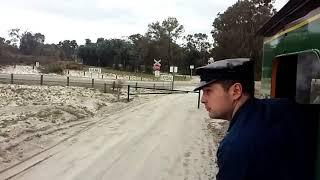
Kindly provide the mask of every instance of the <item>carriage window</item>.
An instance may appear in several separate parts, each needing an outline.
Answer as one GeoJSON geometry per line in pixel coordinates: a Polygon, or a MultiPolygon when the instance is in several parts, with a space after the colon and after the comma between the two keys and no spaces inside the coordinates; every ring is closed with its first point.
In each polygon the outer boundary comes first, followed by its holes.
{"type": "Polygon", "coordinates": [[[296,102],[304,104],[320,104],[320,61],[315,53],[303,53],[305,54],[301,54],[298,56],[297,67],[296,89],[296,102]]]}

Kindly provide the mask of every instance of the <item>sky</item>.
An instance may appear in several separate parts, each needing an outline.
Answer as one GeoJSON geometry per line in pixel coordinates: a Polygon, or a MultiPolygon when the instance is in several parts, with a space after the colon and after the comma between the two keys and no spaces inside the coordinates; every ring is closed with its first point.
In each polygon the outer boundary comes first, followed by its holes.
{"type": "MultiPolygon", "coordinates": [[[[108,38],[126,38],[131,35],[137,33],[144,34],[147,30],[150,23],[157,21],[162,21],[168,17],[176,17],[185,29],[184,35],[198,33],[204,33],[211,37],[212,23],[219,12],[223,12],[238,0],[155,0],[92,0],[4,0],[0,0],[1,5],[0,16],[0,37],[8,38],[8,31],[13,28],[19,28],[23,31],[39,32],[45,35],[45,43],[57,43],[63,40],[75,40],[80,44],[84,44],[86,38],[91,39],[94,43],[98,37],[108,38]]],[[[275,5],[277,10],[284,6],[288,0],[276,0],[275,5]]]]}

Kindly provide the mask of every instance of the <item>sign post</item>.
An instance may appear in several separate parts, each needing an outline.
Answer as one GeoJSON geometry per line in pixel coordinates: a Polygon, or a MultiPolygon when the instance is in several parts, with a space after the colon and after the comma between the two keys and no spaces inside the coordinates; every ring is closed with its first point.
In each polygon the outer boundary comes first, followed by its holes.
{"type": "Polygon", "coordinates": [[[155,77],[160,77],[160,75],[161,63],[160,65],[161,60],[158,60],[158,61],[154,59],[154,63],[153,68],[155,75],[155,77]]]}
{"type": "Polygon", "coordinates": [[[174,66],[170,66],[170,74],[171,72],[173,76],[172,85],[172,91],[174,88],[175,74],[176,73],[178,72],[178,67],[174,66]]]}
{"type": "Polygon", "coordinates": [[[191,71],[190,75],[192,78],[192,72],[194,68],[194,65],[190,65],[190,71],[191,71]]]}
{"type": "Polygon", "coordinates": [[[94,73],[101,73],[101,68],[89,68],[89,72],[94,73]]]}

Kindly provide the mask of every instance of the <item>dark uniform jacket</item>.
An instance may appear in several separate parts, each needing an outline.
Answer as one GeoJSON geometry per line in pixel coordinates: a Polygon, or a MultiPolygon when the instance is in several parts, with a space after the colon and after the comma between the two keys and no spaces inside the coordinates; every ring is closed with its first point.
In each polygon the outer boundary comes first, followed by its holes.
{"type": "Polygon", "coordinates": [[[217,154],[219,171],[217,175],[217,180],[305,180],[312,179],[313,175],[314,166],[313,162],[314,158],[314,149],[315,133],[314,129],[316,125],[312,120],[311,113],[307,112],[301,107],[287,100],[273,100],[269,99],[265,100],[260,100],[252,98],[242,105],[236,113],[231,121],[227,134],[221,142],[217,154]]]}

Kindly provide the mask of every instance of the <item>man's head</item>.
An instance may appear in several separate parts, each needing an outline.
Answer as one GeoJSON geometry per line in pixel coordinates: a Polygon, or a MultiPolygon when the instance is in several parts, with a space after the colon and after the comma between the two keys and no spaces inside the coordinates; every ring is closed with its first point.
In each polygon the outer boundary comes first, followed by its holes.
{"type": "Polygon", "coordinates": [[[201,81],[199,86],[194,90],[203,90],[203,94],[201,100],[204,105],[209,113],[210,118],[223,119],[230,120],[237,109],[249,98],[254,96],[254,88],[253,71],[252,62],[247,59],[229,59],[220,61],[214,63],[197,69],[197,74],[200,75],[201,81]]]}
{"type": "Polygon", "coordinates": [[[234,111],[239,103],[253,96],[252,88],[253,84],[248,81],[225,80],[217,81],[203,88],[203,94],[201,98],[201,102],[205,105],[206,108],[209,113],[210,118],[217,119],[224,119],[229,120],[232,118],[234,111]]]}

